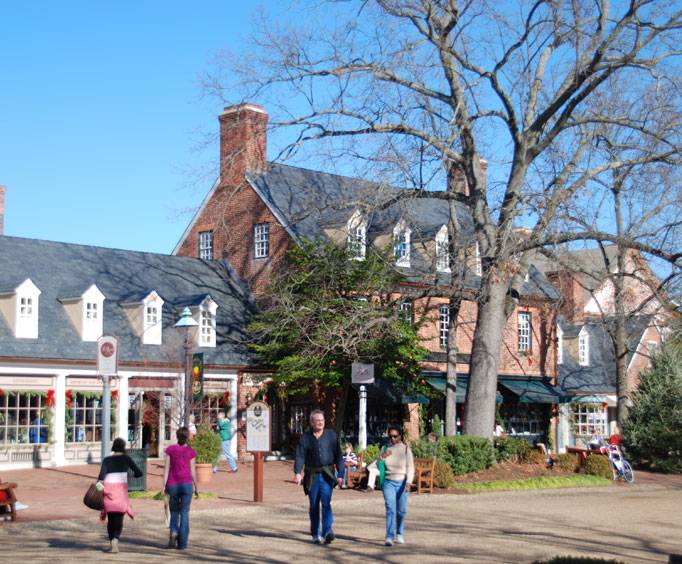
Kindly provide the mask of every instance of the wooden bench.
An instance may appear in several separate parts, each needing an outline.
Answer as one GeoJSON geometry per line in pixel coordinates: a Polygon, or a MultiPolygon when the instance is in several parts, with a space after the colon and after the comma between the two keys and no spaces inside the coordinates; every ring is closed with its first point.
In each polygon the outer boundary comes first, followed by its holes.
{"type": "Polygon", "coordinates": [[[352,466],[351,463],[346,463],[346,475],[347,479],[346,482],[348,488],[352,488],[359,487],[366,475],[366,469],[363,465],[364,457],[364,452],[361,452],[357,457],[357,464],[352,466]],[[355,470],[351,470],[354,466],[355,466],[355,470]]]}
{"type": "Polygon", "coordinates": [[[16,497],[14,491],[17,487],[17,483],[10,483],[6,482],[4,483],[0,483],[0,506],[5,506],[9,511],[11,521],[16,521],[16,497]]]}
{"type": "Polygon", "coordinates": [[[430,459],[415,458],[414,462],[415,468],[414,488],[417,494],[424,492],[432,493],[433,487],[436,458],[434,457],[430,459]]]}

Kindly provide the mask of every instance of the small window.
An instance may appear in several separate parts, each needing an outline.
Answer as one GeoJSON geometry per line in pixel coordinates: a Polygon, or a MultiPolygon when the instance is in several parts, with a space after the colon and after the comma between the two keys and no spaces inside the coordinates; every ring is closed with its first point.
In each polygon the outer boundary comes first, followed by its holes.
{"type": "Polygon", "coordinates": [[[269,223],[262,223],[254,226],[254,258],[264,258],[269,256],[269,223]]]}
{"type": "Polygon", "coordinates": [[[95,321],[98,317],[98,303],[88,302],[86,305],[86,310],[85,315],[86,319],[95,321]]]}
{"type": "Polygon", "coordinates": [[[399,266],[410,266],[410,232],[407,230],[401,230],[395,234],[394,241],[394,255],[396,259],[396,264],[399,266]]]}
{"type": "Polygon", "coordinates": [[[450,257],[449,253],[450,237],[446,227],[444,226],[438,233],[436,237],[436,269],[440,272],[450,272],[450,257]]]}
{"type": "Polygon", "coordinates": [[[411,326],[413,323],[413,304],[411,300],[407,299],[400,302],[399,309],[400,316],[403,321],[411,326]]]}
{"type": "Polygon", "coordinates": [[[563,332],[560,326],[557,325],[557,364],[563,364],[563,332]]]}
{"type": "Polygon", "coordinates": [[[199,233],[199,258],[205,260],[213,260],[214,256],[214,238],[213,231],[205,231],[199,233]]]}
{"type": "Polygon", "coordinates": [[[482,274],[482,262],[479,245],[477,241],[475,247],[475,271],[476,275],[481,276],[482,274]]]}
{"type": "Polygon", "coordinates": [[[33,302],[32,298],[26,297],[22,297],[20,300],[20,317],[25,318],[31,318],[33,315],[33,302]]]}
{"type": "Polygon", "coordinates": [[[578,349],[579,363],[582,366],[589,366],[589,335],[583,327],[579,335],[578,349]]]}
{"type": "Polygon", "coordinates": [[[448,344],[449,324],[449,305],[445,304],[440,306],[439,311],[439,324],[440,346],[443,349],[447,349],[448,344]]]}
{"type": "Polygon", "coordinates": [[[348,252],[351,258],[358,260],[363,260],[366,255],[366,226],[362,223],[353,227],[348,234],[348,252]]]}
{"type": "Polygon", "coordinates": [[[532,349],[532,338],[531,340],[532,331],[531,314],[528,312],[520,312],[518,315],[518,348],[519,352],[530,352],[532,349]]]}

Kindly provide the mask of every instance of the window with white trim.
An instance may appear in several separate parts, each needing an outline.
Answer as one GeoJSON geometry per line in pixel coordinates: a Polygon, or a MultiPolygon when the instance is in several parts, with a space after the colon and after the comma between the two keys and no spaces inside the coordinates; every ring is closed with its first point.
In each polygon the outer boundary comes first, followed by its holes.
{"type": "Polygon", "coordinates": [[[440,345],[441,349],[447,349],[448,344],[449,324],[450,313],[448,304],[442,304],[439,309],[439,329],[440,345]]]}
{"type": "Polygon", "coordinates": [[[560,326],[557,324],[557,364],[563,364],[563,332],[560,326]]]}
{"type": "Polygon", "coordinates": [[[142,302],[142,310],[143,314],[142,325],[142,342],[146,345],[162,345],[162,314],[163,300],[156,291],[152,291],[142,302]]]}
{"type": "Polygon", "coordinates": [[[214,236],[213,231],[205,231],[199,233],[199,258],[205,260],[213,260],[214,256],[214,236]]]}
{"type": "Polygon", "coordinates": [[[403,321],[411,326],[413,323],[413,304],[411,300],[405,299],[400,302],[399,307],[400,316],[403,321]]]}
{"type": "Polygon", "coordinates": [[[530,312],[518,312],[518,352],[531,352],[532,348],[532,321],[530,312]]]}
{"type": "Polygon", "coordinates": [[[200,346],[209,346],[213,340],[213,325],[212,316],[210,311],[200,311],[200,346]]]}
{"type": "Polygon", "coordinates": [[[410,245],[411,233],[410,229],[397,227],[394,231],[394,255],[396,259],[396,265],[410,267],[410,245]]]}
{"type": "Polygon", "coordinates": [[[45,396],[34,392],[6,391],[0,397],[0,444],[45,444],[49,441],[46,414],[48,409],[45,396]]]}
{"type": "Polygon", "coordinates": [[[588,437],[597,432],[603,436],[608,436],[608,418],[606,409],[601,404],[587,403],[573,403],[573,431],[574,435],[579,436],[588,437]]]}
{"type": "Polygon", "coordinates": [[[347,230],[348,231],[347,244],[348,253],[350,257],[356,260],[364,260],[366,256],[366,231],[367,227],[359,212],[355,212],[348,223],[347,230]]]}
{"type": "Polygon", "coordinates": [[[93,302],[87,302],[85,309],[85,316],[86,320],[98,320],[98,304],[93,302]]]}
{"type": "Polygon", "coordinates": [[[266,258],[269,254],[269,223],[254,224],[254,258],[266,258]]]}
{"type": "Polygon", "coordinates": [[[584,366],[589,366],[589,335],[587,331],[583,328],[579,334],[578,343],[578,357],[579,365],[584,366]]]}
{"type": "Polygon", "coordinates": [[[450,272],[450,256],[449,252],[450,238],[446,226],[443,226],[436,235],[436,270],[440,272],[450,272]]]}
{"type": "Polygon", "coordinates": [[[33,302],[32,298],[28,297],[21,297],[20,300],[19,315],[23,318],[31,318],[33,315],[33,302]]]}
{"type": "Polygon", "coordinates": [[[476,275],[481,276],[482,274],[482,261],[480,251],[479,243],[477,242],[476,241],[475,248],[475,271],[476,275]]]}
{"type": "MultiPolygon", "coordinates": [[[[76,392],[71,394],[70,406],[67,398],[66,419],[66,443],[92,442],[99,442],[102,438],[102,402],[101,395],[95,394],[76,392]]],[[[115,426],[110,426],[113,435],[115,426]]]]}
{"type": "Polygon", "coordinates": [[[156,325],[158,322],[158,308],[155,306],[148,306],[144,309],[146,309],[145,320],[145,324],[148,326],[156,325]]]}

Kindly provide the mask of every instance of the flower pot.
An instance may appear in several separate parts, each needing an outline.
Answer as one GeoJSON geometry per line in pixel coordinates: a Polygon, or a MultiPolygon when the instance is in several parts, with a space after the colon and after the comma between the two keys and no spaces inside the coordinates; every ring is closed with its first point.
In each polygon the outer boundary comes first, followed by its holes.
{"type": "Polygon", "coordinates": [[[213,472],[213,464],[196,464],[197,483],[203,483],[201,484],[210,483],[213,472]]]}

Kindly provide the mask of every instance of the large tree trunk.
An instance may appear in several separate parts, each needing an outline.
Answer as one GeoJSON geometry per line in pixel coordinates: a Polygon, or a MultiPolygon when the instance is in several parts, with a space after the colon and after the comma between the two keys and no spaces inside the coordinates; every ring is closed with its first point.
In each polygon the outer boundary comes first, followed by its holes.
{"type": "Polygon", "coordinates": [[[620,241],[623,234],[622,201],[621,197],[622,177],[617,179],[612,189],[614,200],[617,233],[619,237],[617,261],[617,270],[614,280],[615,322],[614,349],[616,361],[617,420],[620,429],[623,430],[623,424],[628,414],[628,401],[629,387],[627,365],[628,347],[625,326],[624,286],[625,278],[625,255],[627,250],[620,241]]]}
{"type": "Polygon", "coordinates": [[[505,302],[508,289],[508,279],[496,269],[483,279],[477,311],[478,317],[473,339],[473,345],[470,363],[469,381],[466,402],[464,434],[492,438],[494,432],[498,369],[500,361],[500,353],[506,319],[505,314],[505,302]]]}
{"type": "Polygon", "coordinates": [[[445,416],[445,436],[452,436],[456,435],[457,428],[456,421],[457,416],[456,411],[457,362],[457,323],[461,301],[459,298],[450,300],[449,307],[448,340],[447,359],[446,393],[445,416]]]}

